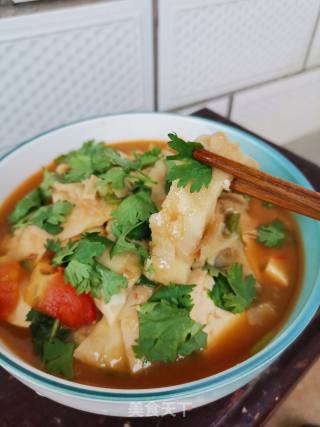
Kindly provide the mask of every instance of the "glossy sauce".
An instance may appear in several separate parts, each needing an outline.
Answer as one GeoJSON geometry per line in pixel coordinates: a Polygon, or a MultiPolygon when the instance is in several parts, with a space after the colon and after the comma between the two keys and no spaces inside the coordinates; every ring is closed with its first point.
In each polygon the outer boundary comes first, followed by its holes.
{"type": "MultiPolygon", "coordinates": [[[[270,255],[280,258],[284,262],[289,278],[289,287],[280,287],[262,274],[260,282],[262,286],[257,295],[257,300],[261,302],[271,302],[276,310],[277,316],[270,318],[262,324],[253,326],[248,321],[247,317],[243,316],[237,326],[229,330],[211,349],[193,354],[189,357],[170,364],[164,364],[158,363],[136,374],[121,374],[117,372],[109,372],[90,367],[74,359],[75,375],[75,382],[97,386],[117,388],[145,388],[167,386],[195,380],[223,371],[243,361],[252,355],[256,343],[268,336],[272,337],[281,329],[292,309],[299,293],[303,272],[303,252],[302,243],[297,225],[290,213],[276,207],[270,208],[264,207],[260,201],[252,199],[250,203],[250,212],[257,220],[258,224],[267,224],[278,218],[284,222],[289,236],[283,246],[278,249],[268,248],[257,243],[251,243],[249,257],[254,256],[256,265],[263,269],[270,255]]],[[[18,328],[0,321],[0,337],[10,348],[24,360],[37,368],[41,368],[41,361],[34,354],[29,329],[18,328]]],[[[37,172],[21,184],[6,200],[0,208],[0,256],[1,254],[1,242],[9,231],[6,218],[20,199],[27,193],[38,186],[42,179],[42,172],[37,172]]],[[[135,141],[116,144],[115,148],[127,153],[133,150],[146,150],[155,145],[163,146],[163,143],[155,141],[135,141]]]]}

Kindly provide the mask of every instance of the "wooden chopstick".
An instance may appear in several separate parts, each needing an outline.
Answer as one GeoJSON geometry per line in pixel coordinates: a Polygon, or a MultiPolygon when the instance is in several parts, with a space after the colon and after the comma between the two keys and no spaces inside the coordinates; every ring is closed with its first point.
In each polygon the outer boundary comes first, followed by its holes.
{"type": "Polygon", "coordinates": [[[249,195],[281,207],[301,214],[315,219],[320,220],[320,193],[305,188],[255,169],[213,153],[203,149],[195,149],[192,156],[197,160],[208,165],[222,170],[230,174],[235,178],[231,184],[231,188],[235,190],[249,195]]]}

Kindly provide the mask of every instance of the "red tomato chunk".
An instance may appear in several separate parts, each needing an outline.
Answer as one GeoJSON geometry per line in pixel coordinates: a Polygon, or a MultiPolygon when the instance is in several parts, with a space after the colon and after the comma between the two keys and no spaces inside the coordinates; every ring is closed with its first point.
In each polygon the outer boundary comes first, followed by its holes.
{"type": "Polygon", "coordinates": [[[59,319],[63,325],[72,328],[77,328],[91,323],[96,320],[97,312],[93,298],[87,294],[78,295],[74,287],[64,281],[64,272],[63,268],[59,268],[57,273],[48,285],[43,297],[37,307],[38,310],[52,317],[59,319]]]}

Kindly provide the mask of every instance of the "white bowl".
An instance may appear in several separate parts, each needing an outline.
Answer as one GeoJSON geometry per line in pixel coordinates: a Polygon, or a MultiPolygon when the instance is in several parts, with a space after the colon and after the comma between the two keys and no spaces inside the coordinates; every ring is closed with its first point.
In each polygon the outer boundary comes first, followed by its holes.
{"type": "MultiPolygon", "coordinates": [[[[4,343],[0,343],[0,364],[15,377],[41,395],[71,407],[94,413],[122,416],[147,415],[148,405],[156,401],[163,414],[170,404],[171,412],[179,412],[186,408],[193,408],[211,402],[224,396],[241,387],[255,377],[264,369],[294,340],[310,321],[317,308],[320,295],[319,288],[319,266],[311,263],[315,259],[320,259],[319,250],[320,230],[317,223],[306,218],[296,216],[303,231],[306,255],[306,269],[303,288],[297,304],[287,323],[281,332],[265,349],[249,359],[221,373],[199,380],[175,386],[153,389],[123,390],[88,386],[75,383],[52,376],[27,364],[11,351],[4,343]]],[[[41,135],[21,145],[2,158],[0,162],[1,201],[16,188],[22,181],[58,155],[79,147],[85,141],[90,139],[103,140],[107,142],[116,142],[141,139],[166,140],[169,132],[177,132],[179,136],[191,140],[202,134],[209,134],[219,130],[226,132],[231,141],[239,141],[244,151],[251,155],[269,172],[310,188],[310,185],[304,176],[284,157],[258,139],[243,132],[210,120],[171,114],[143,113],[110,116],[93,119],[61,127],[41,135]]]]}

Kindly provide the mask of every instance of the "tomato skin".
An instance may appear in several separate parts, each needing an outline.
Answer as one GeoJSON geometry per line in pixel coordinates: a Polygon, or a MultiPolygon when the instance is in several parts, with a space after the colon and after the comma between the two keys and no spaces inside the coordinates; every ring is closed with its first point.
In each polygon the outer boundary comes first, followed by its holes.
{"type": "Polygon", "coordinates": [[[6,261],[0,264],[0,319],[5,320],[13,313],[19,301],[20,295],[20,282],[23,275],[23,270],[19,263],[15,261],[6,261]]]}
{"type": "Polygon", "coordinates": [[[72,328],[77,328],[91,323],[96,320],[97,310],[93,298],[87,294],[78,295],[75,288],[64,280],[64,268],[58,268],[57,272],[49,283],[43,297],[36,307],[38,310],[52,317],[59,319],[62,325],[72,328]]]}

